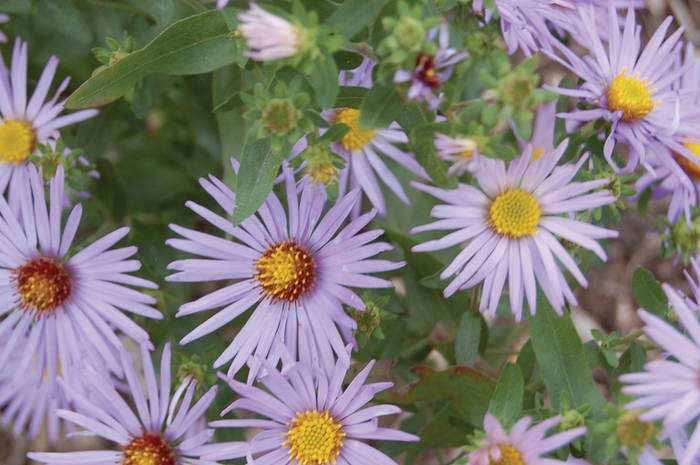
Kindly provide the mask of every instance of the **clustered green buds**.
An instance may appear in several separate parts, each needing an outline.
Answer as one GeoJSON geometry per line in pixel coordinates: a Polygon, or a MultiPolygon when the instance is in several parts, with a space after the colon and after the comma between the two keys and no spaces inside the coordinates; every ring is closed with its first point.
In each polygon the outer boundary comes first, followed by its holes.
{"type": "Polygon", "coordinates": [[[113,65],[118,61],[133,52],[135,44],[134,39],[125,31],[123,35],[121,44],[111,37],[106,37],[106,42],[109,48],[97,47],[93,48],[92,51],[97,59],[104,65],[97,68],[92,72],[92,76],[113,65]]]}
{"type": "Polygon", "coordinates": [[[380,325],[381,321],[396,319],[396,315],[380,308],[389,301],[389,297],[383,296],[375,300],[371,300],[366,292],[363,295],[363,301],[367,308],[363,311],[348,308],[347,313],[358,323],[354,335],[361,348],[371,339],[379,340],[383,340],[385,337],[380,325]]]}
{"type": "Polygon", "coordinates": [[[398,6],[399,14],[398,18],[394,17],[386,17],[382,19],[382,25],[389,34],[378,46],[376,51],[379,56],[388,55],[387,62],[397,65],[401,64],[414,55],[420,52],[433,56],[437,51],[437,46],[434,42],[426,40],[426,32],[439,24],[439,17],[425,17],[421,4],[410,7],[406,2],[399,2],[398,6]]]}
{"type": "Polygon", "coordinates": [[[49,143],[45,144],[37,144],[40,154],[31,153],[28,158],[37,168],[42,174],[44,181],[47,182],[54,176],[59,165],[63,166],[65,174],[66,183],[71,187],[77,190],[84,190],[79,184],[79,179],[83,178],[86,174],[95,169],[95,165],[88,163],[85,159],[81,157],[83,150],[79,149],[72,150],[66,147],[62,139],[60,137],[53,145],[49,143]]]}
{"type": "Polygon", "coordinates": [[[251,136],[257,138],[270,137],[272,149],[279,151],[284,146],[290,147],[302,136],[313,129],[314,125],[304,114],[301,109],[308,105],[310,98],[306,92],[301,91],[301,77],[295,77],[288,85],[283,82],[277,82],[274,86],[274,91],[266,90],[259,82],[253,89],[253,95],[241,92],[240,98],[250,109],[244,113],[244,117],[256,121],[250,132],[251,136]]]}
{"type": "Polygon", "coordinates": [[[700,252],[700,215],[697,214],[697,208],[693,207],[693,220],[688,222],[685,216],[681,216],[674,224],[667,217],[661,217],[660,220],[668,229],[661,234],[662,241],[661,254],[662,258],[670,258],[677,254],[682,259],[683,263],[687,265],[692,257],[700,252]]]}

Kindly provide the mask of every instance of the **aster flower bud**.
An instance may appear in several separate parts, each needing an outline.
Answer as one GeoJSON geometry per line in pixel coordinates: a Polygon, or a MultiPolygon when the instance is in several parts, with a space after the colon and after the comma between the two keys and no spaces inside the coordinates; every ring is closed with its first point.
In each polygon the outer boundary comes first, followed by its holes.
{"type": "Polygon", "coordinates": [[[305,39],[307,34],[300,25],[295,25],[288,21],[261,8],[251,1],[250,9],[237,15],[241,23],[239,30],[253,51],[245,53],[256,61],[267,61],[296,56],[304,47],[303,39],[305,39]]]}

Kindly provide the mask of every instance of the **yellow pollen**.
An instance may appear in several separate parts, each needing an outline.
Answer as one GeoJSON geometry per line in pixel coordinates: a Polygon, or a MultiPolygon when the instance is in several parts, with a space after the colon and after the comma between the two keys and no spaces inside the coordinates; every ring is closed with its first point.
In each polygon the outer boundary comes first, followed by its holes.
{"type": "Polygon", "coordinates": [[[607,106],[609,111],[622,111],[622,121],[634,121],[643,118],[651,112],[656,104],[661,103],[652,101],[652,96],[656,91],[649,91],[651,83],[647,83],[647,78],[639,80],[639,73],[632,77],[626,75],[624,71],[614,78],[607,91],[607,106]]]}
{"type": "Polygon", "coordinates": [[[273,302],[283,301],[291,303],[299,300],[307,292],[313,288],[316,278],[316,261],[309,253],[305,247],[298,245],[293,239],[277,244],[270,245],[260,258],[254,264],[254,276],[262,288],[265,295],[271,298],[273,302]]]}
{"type": "Polygon", "coordinates": [[[531,162],[538,160],[542,155],[545,151],[545,147],[535,147],[533,150],[531,157],[531,162]]]}
{"type": "Polygon", "coordinates": [[[345,124],[351,129],[340,141],[344,148],[351,151],[358,152],[374,137],[374,130],[364,130],[359,127],[360,111],[355,109],[345,108],[337,111],[333,120],[333,124],[341,123],[345,124]]]}
{"type": "Polygon", "coordinates": [[[336,167],[331,164],[321,164],[316,167],[308,171],[310,179],[315,183],[320,184],[329,184],[338,176],[338,171],[336,167]]]}
{"type": "Polygon", "coordinates": [[[302,465],[327,465],[336,463],[336,457],[340,454],[340,450],[344,445],[342,440],[347,434],[339,431],[342,425],[334,421],[328,411],[323,412],[315,411],[298,412],[293,420],[287,424],[290,428],[287,433],[282,434],[287,437],[282,446],[289,448],[289,454],[290,462],[297,461],[302,465]]]}
{"type": "Polygon", "coordinates": [[[696,160],[691,160],[681,155],[675,154],[674,158],[681,168],[696,182],[700,182],[700,143],[695,143],[687,142],[682,144],[696,156],[696,160]]]}
{"type": "Polygon", "coordinates": [[[19,308],[32,314],[35,320],[39,320],[46,315],[54,316],[57,308],[70,298],[73,284],[72,279],[64,264],[48,257],[33,258],[21,266],[11,270],[11,281],[14,281],[19,298],[19,308]]]}
{"type": "Polygon", "coordinates": [[[178,465],[177,457],[170,444],[158,434],[149,432],[144,432],[141,436],[133,438],[126,447],[120,445],[120,449],[123,451],[124,459],[120,465],[178,465]]]}
{"type": "Polygon", "coordinates": [[[474,150],[465,150],[459,154],[460,157],[464,159],[468,159],[471,158],[474,152],[474,150]]]}
{"type": "Polygon", "coordinates": [[[30,124],[23,120],[17,120],[5,119],[4,124],[0,125],[0,162],[4,164],[12,163],[16,165],[26,160],[34,148],[36,137],[35,131],[30,124]]]}
{"type": "Polygon", "coordinates": [[[539,206],[532,195],[519,189],[512,189],[504,192],[495,198],[489,209],[489,217],[488,224],[496,231],[500,234],[516,238],[537,233],[536,227],[541,213],[539,206]]]}
{"type": "Polygon", "coordinates": [[[499,444],[498,447],[501,452],[501,457],[499,461],[490,460],[489,465],[523,465],[522,457],[520,451],[515,447],[511,445],[507,444],[499,444]]]}

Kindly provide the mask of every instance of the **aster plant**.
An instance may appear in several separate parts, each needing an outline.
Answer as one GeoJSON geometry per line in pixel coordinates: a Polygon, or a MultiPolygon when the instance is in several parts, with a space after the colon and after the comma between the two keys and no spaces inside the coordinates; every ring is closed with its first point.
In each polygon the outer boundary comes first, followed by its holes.
{"type": "Polygon", "coordinates": [[[4,44],[0,71],[0,427],[17,438],[45,438],[63,448],[79,448],[75,436],[98,436],[92,450],[60,453],[31,441],[30,458],[45,463],[154,465],[231,463],[308,465],[441,463],[491,465],[655,463],[673,457],[682,465],[698,462],[697,281],[659,283],[651,271],[629,265],[657,262],[667,278],[686,263],[697,269],[699,226],[700,66],[691,45],[693,10],[656,22],[642,0],[375,0],[268,0],[260,3],[221,0],[76,2],[22,2],[0,2],[4,44]],[[659,260],[652,260],[649,244],[662,243],[659,260]]]}

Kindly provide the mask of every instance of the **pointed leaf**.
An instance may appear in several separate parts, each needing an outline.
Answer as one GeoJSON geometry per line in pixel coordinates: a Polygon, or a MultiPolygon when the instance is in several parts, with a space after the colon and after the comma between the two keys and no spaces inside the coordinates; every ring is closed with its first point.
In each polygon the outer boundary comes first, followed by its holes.
{"type": "Polygon", "coordinates": [[[503,427],[507,430],[521,417],[523,407],[524,387],[523,375],[518,365],[508,361],[504,367],[489,405],[488,411],[494,415],[501,423],[503,427]]]}
{"type": "Polygon", "coordinates": [[[661,284],[650,271],[639,266],[635,271],[632,278],[632,290],[636,299],[642,308],[662,318],[667,317],[669,305],[667,296],[662,288],[661,284]]]}
{"type": "Polygon", "coordinates": [[[374,85],[366,94],[360,106],[360,115],[359,126],[365,129],[373,129],[386,128],[397,119],[405,105],[405,101],[396,91],[395,87],[391,85],[386,86],[374,85]]]}
{"type": "Polygon", "coordinates": [[[340,34],[349,39],[351,38],[371,22],[373,18],[377,15],[389,0],[374,0],[370,1],[364,0],[346,0],[342,5],[326,22],[329,27],[340,26],[340,34]]]}

